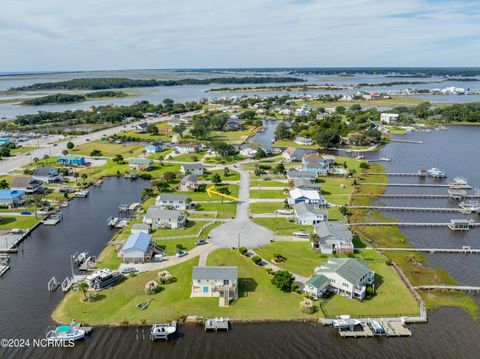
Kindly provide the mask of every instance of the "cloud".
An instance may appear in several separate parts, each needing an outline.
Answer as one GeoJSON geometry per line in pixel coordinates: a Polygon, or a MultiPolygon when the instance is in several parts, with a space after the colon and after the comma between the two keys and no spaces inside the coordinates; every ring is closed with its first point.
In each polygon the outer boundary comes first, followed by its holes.
{"type": "Polygon", "coordinates": [[[477,1],[429,0],[336,0],[247,0],[232,2],[221,0],[163,0],[69,0],[3,0],[0,15],[0,48],[5,55],[0,57],[0,71],[146,68],[318,66],[473,66],[480,53],[480,48],[472,46],[480,34],[480,6],[477,1]]]}

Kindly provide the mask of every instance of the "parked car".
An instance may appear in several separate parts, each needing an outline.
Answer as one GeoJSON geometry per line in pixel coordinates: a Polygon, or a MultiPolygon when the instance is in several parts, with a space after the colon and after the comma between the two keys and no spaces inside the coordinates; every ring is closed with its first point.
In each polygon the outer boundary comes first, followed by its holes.
{"type": "Polygon", "coordinates": [[[207,244],[207,240],[205,239],[199,239],[201,240],[197,240],[195,243],[197,246],[207,244]]]}
{"type": "Polygon", "coordinates": [[[121,274],[126,275],[124,274],[134,273],[138,271],[136,268],[132,267],[127,267],[120,270],[120,272],[121,274]]]}
{"type": "Polygon", "coordinates": [[[177,257],[182,257],[187,255],[189,253],[185,251],[178,251],[176,254],[177,257]]]}
{"type": "Polygon", "coordinates": [[[31,212],[27,211],[23,211],[19,213],[22,215],[31,215],[31,212]]]}

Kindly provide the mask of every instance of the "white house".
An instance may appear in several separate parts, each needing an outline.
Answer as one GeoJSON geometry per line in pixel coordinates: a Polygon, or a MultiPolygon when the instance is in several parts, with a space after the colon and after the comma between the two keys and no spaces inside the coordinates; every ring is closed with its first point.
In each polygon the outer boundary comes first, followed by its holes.
{"type": "Polygon", "coordinates": [[[316,208],[312,205],[304,202],[300,202],[293,205],[295,215],[296,223],[303,225],[314,225],[327,220],[327,211],[316,208]]]}
{"type": "Polygon", "coordinates": [[[307,190],[296,188],[289,191],[290,197],[288,200],[289,204],[292,205],[303,202],[310,204],[315,208],[325,207],[329,204],[318,191],[314,190],[307,190]]]}
{"type": "Polygon", "coordinates": [[[321,297],[328,291],[330,284],[330,279],[323,275],[314,275],[306,281],[303,289],[305,293],[310,294],[315,300],[321,297]]]}
{"type": "Polygon", "coordinates": [[[255,158],[256,155],[258,151],[257,150],[257,149],[246,147],[248,148],[241,149],[239,152],[240,155],[249,158],[255,158]]]}
{"type": "Polygon", "coordinates": [[[131,234],[135,234],[140,233],[150,234],[150,226],[146,224],[133,224],[131,228],[131,234]]]}
{"type": "Polygon", "coordinates": [[[15,177],[12,184],[11,189],[14,190],[23,191],[27,194],[31,194],[36,193],[42,190],[43,188],[43,182],[37,180],[30,177],[22,176],[24,177],[15,177]]]}
{"type": "Polygon", "coordinates": [[[362,300],[365,298],[367,285],[374,286],[375,278],[375,273],[361,260],[354,258],[331,258],[325,263],[316,268],[314,271],[316,275],[322,275],[329,279],[329,290],[336,293],[352,298],[356,298],[362,300]]]}
{"type": "Polygon", "coordinates": [[[296,138],[295,136],[294,142],[300,145],[312,145],[313,143],[312,139],[307,137],[305,137],[297,136],[296,138]]]}
{"type": "Polygon", "coordinates": [[[188,195],[182,194],[161,193],[156,199],[156,206],[163,208],[171,207],[177,210],[186,210],[190,208],[191,204],[191,199],[186,196],[188,195]]]}
{"type": "Polygon", "coordinates": [[[219,306],[228,306],[230,301],[238,298],[238,269],[234,266],[195,266],[192,271],[191,297],[219,297],[219,306]]]}
{"type": "Polygon", "coordinates": [[[176,152],[180,154],[191,153],[195,153],[199,148],[199,146],[195,144],[176,144],[174,148],[175,148],[175,152],[176,152]]]}
{"type": "Polygon", "coordinates": [[[147,212],[144,217],[144,223],[149,225],[153,228],[164,228],[173,229],[184,228],[187,222],[186,215],[177,210],[171,210],[163,209],[160,207],[152,206],[148,208],[147,212]]]}
{"type": "Polygon", "coordinates": [[[198,180],[196,175],[192,174],[187,174],[189,175],[184,176],[180,182],[179,186],[179,190],[181,191],[192,192],[197,191],[199,186],[198,180]]]}
{"type": "Polygon", "coordinates": [[[194,163],[184,164],[181,166],[180,171],[183,175],[190,174],[197,175],[195,176],[200,176],[204,174],[204,167],[202,163],[198,162],[199,163],[194,163]]]}
{"type": "Polygon", "coordinates": [[[134,124],[133,126],[135,130],[141,133],[142,133],[146,132],[148,125],[148,123],[146,122],[141,122],[143,123],[134,124]]]}
{"type": "Polygon", "coordinates": [[[389,113],[382,113],[380,117],[381,122],[383,122],[389,124],[397,122],[398,118],[399,118],[399,114],[389,113]]]}

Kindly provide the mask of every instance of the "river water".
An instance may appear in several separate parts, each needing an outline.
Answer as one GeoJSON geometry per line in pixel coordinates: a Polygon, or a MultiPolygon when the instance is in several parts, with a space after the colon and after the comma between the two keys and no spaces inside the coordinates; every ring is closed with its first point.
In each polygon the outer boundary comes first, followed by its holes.
{"type": "MultiPolygon", "coordinates": [[[[307,323],[235,323],[229,333],[205,333],[202,327],[182,326],[175,341],[151,343],[148,339],[148,328],[96,328],[90,337],[70,349],[18,349],[14,351],[0,351],[0,358],[132,358],[145,357],[168,358],[302,358],[335,357],[378,358],[383,357],[406,358],[477,358],[480,351],[480,325],[465,312],[454,308],[445,308],[429,314],[429,324],[409,326],[413,333],[412,338],[340,339],[333,329],[307,323]]],[[[130,182],[116,178],[105,182],[101,188],[93,188],[89,198],[75,200],[64,212],[64,221],[56,227],[39,227],[24,243],[18,255],[13,255],[12,268],[0,281],[0,338],[42,338],[46,327],[50,324],[50,314],[63,295],[60,291],[50,295],[45,285],[52,274],[61,280],[69,273],[68,255],[80,249],[87,249],[97,254],[112,234],[105,225],[105,219],[114,213],[120,203],[138,200],[139,194],[146,182],[130,182]]],[[[398,138],[423,140],[423,144],[392,143],[370,157],[392,156],[393,161],[385,165],[388,172],[400,171],[413,172],[420,167],[441,167],[451,178],[458,175],[467,177],[473,187],[480,186],[480,165],[477,160],[480,149],[480,127],[450,127],[448,131],[434,131],[430,133],[416,133],[398,138]]],[[[446,229],[409,229],[402,231],[411,239],[411,243],[420,247],[430,246],[450,248],[458,248],[467,244],[480,249],[479,236],[480,228],[464,233],[453,233],[446,229]]],[[[480,285],[480,255],[427,255],[431,263],[445,269],[462,284],[480,285]]],[[[387,216],[401,220],[445,222],[451,215],[423,213],[419,214],[387,212],[387,216]]],[[[420,206],[427,204],[435,206],[456,206],[447,200],[381,200],[386,205],[394,204],[420,206]]],[[[387,193],[414,193],[434,190],[414,188],[408,189],[388,188],[387,193]]],[[[417,178],[391,177],[390,182],[417,182],[417,178]]],[[[437,192],[445,193],[444,189],[437,192]]]]}

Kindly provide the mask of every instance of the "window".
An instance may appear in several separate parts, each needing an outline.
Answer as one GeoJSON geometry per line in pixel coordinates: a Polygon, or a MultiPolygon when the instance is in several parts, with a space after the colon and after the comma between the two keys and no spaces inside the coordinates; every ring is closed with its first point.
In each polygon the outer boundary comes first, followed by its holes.
{"type": "Polygon", "coordinates": [[[223,285],[229,285],[229,280],[223,280],[223,285]]]}
{"type": "Polygon", "coordinates": [[[203,288],[202,286],[202,292],[204,293],[208,293],[209,291],[209,287],[208,286],[204,286],[203,288]]]}

